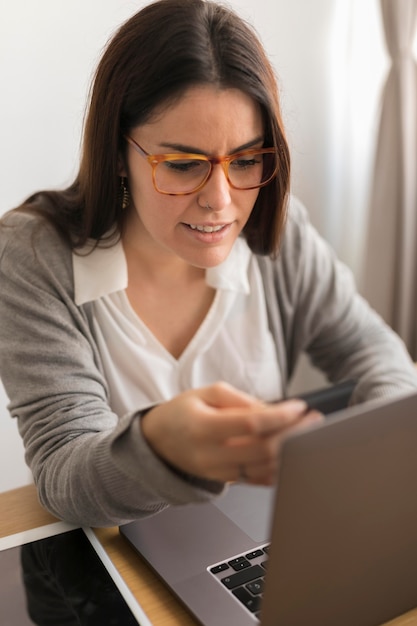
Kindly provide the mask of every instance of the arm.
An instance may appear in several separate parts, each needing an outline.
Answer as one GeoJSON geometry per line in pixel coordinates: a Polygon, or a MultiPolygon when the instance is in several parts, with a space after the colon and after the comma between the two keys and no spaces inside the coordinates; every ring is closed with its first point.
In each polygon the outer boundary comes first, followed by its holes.
{"type": "Polygon", "coordinates": [[[298,357],[302,351],[307,352],[313,364],[324,372],[332,383],[345,379],[356,379],[358,383],[352,398],[353,402],[415,391],[417,387],[417,372],[401,340],[381,319],[358,293],[350,270],[336,259],[334,252],[310,224],[305,209],[293,199],[279,258],[271,268],[265,260],[261,262],[272,326],[277,342],[280,359],[288,363],[288,378],[292,374],[298,357]]]}
{"type": "Polygon", "coordinates": [[[192,501],[206,500],[223,489],[223,484],[215,481],[187,481],[171,470],[151,449],[142,434],[139,414],[134,413],[118,418],[109,408],[106,382],[102,374],[87,307],[76,307],[73,298],[71,252],[52,229],[32,217],[14,215],[0,230],[0,374],[10,401],[9,409],[12,416],[17,417],[26,452],[26,459],[32,470],[41,500],[45,507],[60,518],[89,525],[105,525],[119,523],[157,511],[170,503],[180,504],[192,501]],[[12,219],[16,226],[8,225],[12,219]]]}
{"type": "Polygon", "coordinates": [[[279,448],[286,433],[305,427],[319,418],[312,412],[306,415],[306,405],[298,402],[269,406],[223,383],[187,392],[142,414],[138,411],[118,418],[109,407],[106,382],[102,374],[88,306],[78,307],[74,304],[71,253],[52,228],[26,216],[14,216],[0,231],[0,371],[10,401],[10,413],[16,417],[41,501],[46,508],[59,517],[79,524],[97,526],[120,524],[160,510],[169,504],[182,504],[207,500],[223,490],[225,482],[238,479],[243,465],[249,481],[255,484],[269,484],[276,476],[279,448]]]}

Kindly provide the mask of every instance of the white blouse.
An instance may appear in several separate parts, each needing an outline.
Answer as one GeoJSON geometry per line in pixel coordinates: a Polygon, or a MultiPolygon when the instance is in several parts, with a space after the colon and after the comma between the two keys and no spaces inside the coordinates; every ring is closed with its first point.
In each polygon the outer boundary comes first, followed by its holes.
{"type": "Polygon", "coordinates": [[[122,416],[125,412],[138,410],[171,398],[184,390],[201,387],[220,380],[226,381],[238,388],[266,401],[278,399],[282,394],[282,386],[273,339],[269,329],[262,281],[257,261],[244,240],[239,237],[225,262],[216,267],[206,270],[206,282],[217,291],[209,311],[198,330],[180,357],[176,359],[166,350],[133,310],[126,295],[127,279],[127,264],[121,241],[111,248],[97,247],[89,254],[73,254],[75,300],[77,305],[92,301],[97,342],[110,392],[110,403],[113,411],[122,416]]]}

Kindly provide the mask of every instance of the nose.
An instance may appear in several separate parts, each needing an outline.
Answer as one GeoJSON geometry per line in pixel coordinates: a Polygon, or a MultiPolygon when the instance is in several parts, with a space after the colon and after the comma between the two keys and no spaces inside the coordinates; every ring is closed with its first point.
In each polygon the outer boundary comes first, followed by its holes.
{"type": "Polygon", "coordinates": [[[225,172],[221,164],[214,164],[210,177],[204,186],[200,191],[198,195],[198,203],[202,206],[206,206],[207,204],[216,211],[221,210],[229,205],[231,201],[230,186],[226,177],[225,172]]]}

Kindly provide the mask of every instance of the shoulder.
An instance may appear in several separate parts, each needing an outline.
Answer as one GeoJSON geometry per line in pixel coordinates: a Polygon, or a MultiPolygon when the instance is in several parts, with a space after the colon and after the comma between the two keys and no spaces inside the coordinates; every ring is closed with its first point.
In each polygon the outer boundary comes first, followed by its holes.
{"type": "Polygon", "coordinates": [[[334,288],[336,273],[339,283],[349,284],[349,289],[353,278],[349,269],[340,262],[330,244],[319,234],[310,221],[308,213],[304,205],[296,197],[291,197],[289,202],[287,218],[281,240],[278,255],[274,260],[269,257],[258,257],[258,261],[265,284],[272,286],[275,292],[285,293],[292,302],[304,294],[309,295],[314,289],[327,290],[334,288]]]}
{"type": "Polygon", "coordinates": [[[289,196],[288,210],[288,214],[287,225],[291,226],[296,224],[301,225],[309,222],[308,212],[305,206],[300,199],[293,195],[289,196]]]}
{"type": "Polygon", "coordinates": [[[61,237],[56,229],[49,221],[42,217],[32,213],[20,211],[12,211],[4,216],[0,222],[0,267],[2,272],[10,276],[17,272],[21,274],[38,273],[41,267],[48,273],[53,273],[62,278],[71,271],[72,255],[70,247],[66,241],[61,237]]]}
{"type": "Polygon", "coordinates": [[[16,250],[31,246],[37,252],[50,252],[57,251],[62,252],[67,250],[70,255],[71,253],[70,247],[59,234],[56,228],[45,218],[36,214],[28,212],[16,210],[6,214],[0,221],[0,258],[8,248],[16,250]]]}
{"type": "Polygon", "coordinates": [[[279,249],[276,258],[265,256],[258,257],[262,266],[269,266],[277,269],[283,266],[291,267],[294,272],[302,261],[303,256],[307,253],[307,248],[315,244],[315,237],[320,238],[311,224],[307,210],[301,201],[296,196],[290,196],[288,206],[286,219],[281,237],[279,249]]]}
{"type": "Polygon", "coordinates": [[[301,201],[296,196],[291,196],[289,200],[287,217],[280,247],[280,256],[288,252],[287,248],[294,248],[298,251],[303,241],[309,236],[309,232],[312,228],[307,209],[301,201]]]}
{"type": "Polygon", "coordinates": [[[332,264],[337,262],[336,253],[330,244],[317,230],[310,221],[309,213],[303,203],[296,196],[291,196],[289,200],[286,223],[282,235],[279,249],[275,264],[276,267],[283,266],[290,268],[292,272],[307,270],[309,274],[314,267],[319,270],[322,264],[332,264]]]}

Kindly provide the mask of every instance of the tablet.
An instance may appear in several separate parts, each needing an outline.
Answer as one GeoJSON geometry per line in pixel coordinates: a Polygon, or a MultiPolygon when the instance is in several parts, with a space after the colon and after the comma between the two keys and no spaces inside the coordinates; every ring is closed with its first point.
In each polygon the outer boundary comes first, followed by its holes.
{"type": "Polygon", "coordinates": [[[61,521],[0,539],[0,624],[11,626],[151,626],[151,623],[123,580],[91,529],[75,527],[61,521]]]}

